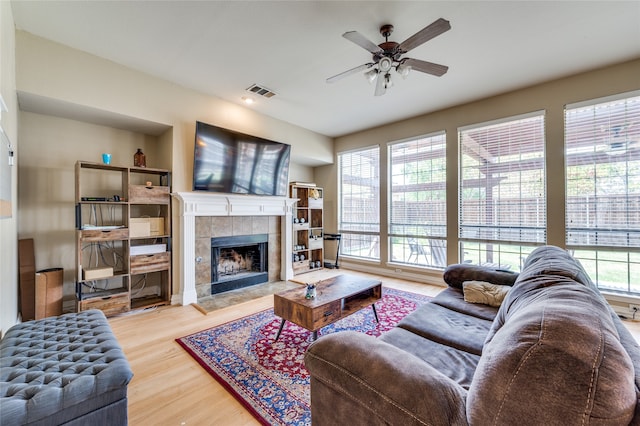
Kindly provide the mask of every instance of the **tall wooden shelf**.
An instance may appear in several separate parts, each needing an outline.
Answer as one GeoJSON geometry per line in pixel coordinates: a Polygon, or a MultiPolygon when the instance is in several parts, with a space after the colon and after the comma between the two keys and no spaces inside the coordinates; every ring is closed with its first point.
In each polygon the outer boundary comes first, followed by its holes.
{"type": "Polygon", "coordinates": [[[293,270],[295,275],[322,268],[324,263],[323,232],[323,189],[315,186],[291,183],[289,189],[290,197],[298,200],[293,207],[293,230],[292,234],[293,258],[293,270]]]}
{"type": "Polygon", "coordinates": [[[95,308],[103,310],[107,316],[138,309],[168,304],[171,296],[171,200],[170,196],[171,174],[169,170],[137,167],[122,167],[78,161],[75,168],[76,216],[77,239],[76,252],[76,287],[77,311],[82,311],[95,308]]]}

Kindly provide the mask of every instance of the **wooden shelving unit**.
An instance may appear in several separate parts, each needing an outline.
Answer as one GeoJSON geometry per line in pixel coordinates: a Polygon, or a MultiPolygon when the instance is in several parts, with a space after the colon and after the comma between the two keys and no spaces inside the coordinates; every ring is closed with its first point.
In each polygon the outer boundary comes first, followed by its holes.
{"type": "Polygon", "coordinates": [[[292,183],[289,188],[290,192],[290,197],[298,200],[293,207],[293,225],[292,240],[293,252],[293,270],[295,275],[322,268],[324,263],[323,222],[323,189],[315,186],[303,185],[292,183]]]}
{"type": "Polygon", "coordinates": [[[170,303],[171,294],[171,200],[170,196],[171,176],[170,170],[135,167],[122,167],[78,161],[75,168],[77,245],[76,256],[77,275],[76,280],[77,311],[97,308],[109,315],[170,303]]]}

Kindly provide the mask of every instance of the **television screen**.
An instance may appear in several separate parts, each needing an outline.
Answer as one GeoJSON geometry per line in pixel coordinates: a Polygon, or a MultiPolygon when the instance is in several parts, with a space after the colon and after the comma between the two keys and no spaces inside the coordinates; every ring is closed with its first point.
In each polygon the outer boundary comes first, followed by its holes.
{"type": "Polygon", "coordinates": [[[193,185],[194,190],[229,193],[286,196],[287,192],[290,154],[290,145],[248,135],[200,122],[196,122],[194,162],[193,185]]]}

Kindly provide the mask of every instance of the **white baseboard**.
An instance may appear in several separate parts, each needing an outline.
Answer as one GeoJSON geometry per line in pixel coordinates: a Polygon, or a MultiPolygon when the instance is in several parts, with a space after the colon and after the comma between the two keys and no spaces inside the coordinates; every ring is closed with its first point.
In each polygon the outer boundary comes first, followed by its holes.
{"type": "Polygon", "coordinates": [[[605,298],[617,314],[625,319],[636,321],[640,321],[640,297],[636,297],[624,295],[602,292],[605,298]],[[638,313],[637,311],[634,317],[634,312],[630,305],[635,305],[639,307],[638,313]]]}

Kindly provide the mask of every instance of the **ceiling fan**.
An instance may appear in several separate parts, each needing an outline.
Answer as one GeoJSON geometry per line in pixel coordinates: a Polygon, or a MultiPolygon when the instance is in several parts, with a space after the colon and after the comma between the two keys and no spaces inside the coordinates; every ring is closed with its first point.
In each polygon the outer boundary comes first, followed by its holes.
{"type": "Polygon", "coordinates": [[[363,74],[372,83],[376,80],[375,96],[382,96],[392,84],[390,70],[394,67],[401,76],[406,77],[411,69],[437,76],[441,76],[447,72],[448,67],[443,65],[411,58],[403,58],[402,55],[443,33],[451,28],[449,21],[440,18],[401,43],[389,41],[388,38],[394,29],[393,25],[387,24],[380,27],[380,32],[385,39],[383,43],[376,45],[365,37],[356,31],[345,32],[342,36],[373,54],[372,61],[348,70],[327,79],[327,83],[332,83],[350,75],[365,70],[369,70],[363,74]]]}

